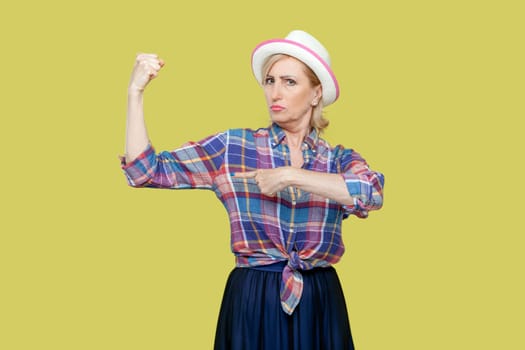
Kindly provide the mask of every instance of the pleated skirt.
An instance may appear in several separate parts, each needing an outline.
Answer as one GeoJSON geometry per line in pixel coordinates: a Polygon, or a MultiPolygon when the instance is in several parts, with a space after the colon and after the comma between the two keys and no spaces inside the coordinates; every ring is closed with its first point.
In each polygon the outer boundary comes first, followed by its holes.
{"type": "Polygon", "coordinates": [[[353,350],[354,348],[345,300],[337,273],[333,267],[302,271],[304,286],[301,301],[291,316],[286,314],[281,308],[280,297],[281,272],[248,268],[235,268],[228,277],[219,315],[214,346],[214,350],[353,350]]]}

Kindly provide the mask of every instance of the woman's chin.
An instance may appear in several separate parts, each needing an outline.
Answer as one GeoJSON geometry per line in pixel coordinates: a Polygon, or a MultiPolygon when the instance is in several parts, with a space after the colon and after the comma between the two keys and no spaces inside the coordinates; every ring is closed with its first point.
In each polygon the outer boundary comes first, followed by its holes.
{"type": "Polygon", "coordinates": [[[289,118],[281,113],[279,113],[271,112],[270,115],[272,122],[277,123],[284,123],[288,122],[290,118],[289,118]]]}

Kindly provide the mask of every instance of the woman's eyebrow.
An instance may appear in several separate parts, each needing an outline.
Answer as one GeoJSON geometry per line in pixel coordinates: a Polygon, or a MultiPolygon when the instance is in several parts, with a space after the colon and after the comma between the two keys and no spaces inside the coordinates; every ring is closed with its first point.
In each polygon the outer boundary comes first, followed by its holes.
{"type": "Polygon", "coordinates": [[[283,75],[278,77],[281,79],[288,79],[293,78],[291,79],[296,79],[296,77],[292,75],[283,75]]]}
{"type": "MultiPolygon", "coordinates": [[[[288,78],[296,78],[296,76],[289,74],[285,74],[287,75],[282,75],[278,77],[282,79],[285,78],[283,79],[288,78]]],[[[273,75],[268,73],[266,76],[267,77],[274,77],[273,75]]]]}

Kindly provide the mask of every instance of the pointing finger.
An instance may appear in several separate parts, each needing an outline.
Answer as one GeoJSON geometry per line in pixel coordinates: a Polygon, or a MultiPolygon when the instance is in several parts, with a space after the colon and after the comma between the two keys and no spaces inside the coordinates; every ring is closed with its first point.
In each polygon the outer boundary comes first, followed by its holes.
{"type": "Polygon", "coordinates": [[[255,178],[257,174],[257,171],[251,171],[247,172],[241,172],[233,173],[232,176],[236,178],[255,178]]]}

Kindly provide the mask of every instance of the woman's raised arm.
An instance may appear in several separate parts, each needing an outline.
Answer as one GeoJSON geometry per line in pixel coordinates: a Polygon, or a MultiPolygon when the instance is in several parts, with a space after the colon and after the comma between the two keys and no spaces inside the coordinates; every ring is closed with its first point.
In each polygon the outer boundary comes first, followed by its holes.
{"type": "Polygon", "coordinates": [[[149,142],[147,131],[144,118],[143,99],[143,92],[148,83],[157,76],[164,63],[156,54],[146,54],[142,53],[137,55],[136,60],[128,87],[128,95],[127,118],[125,153],[125,161],[129,162],[136,158],[147,146],[149,142]]]}

